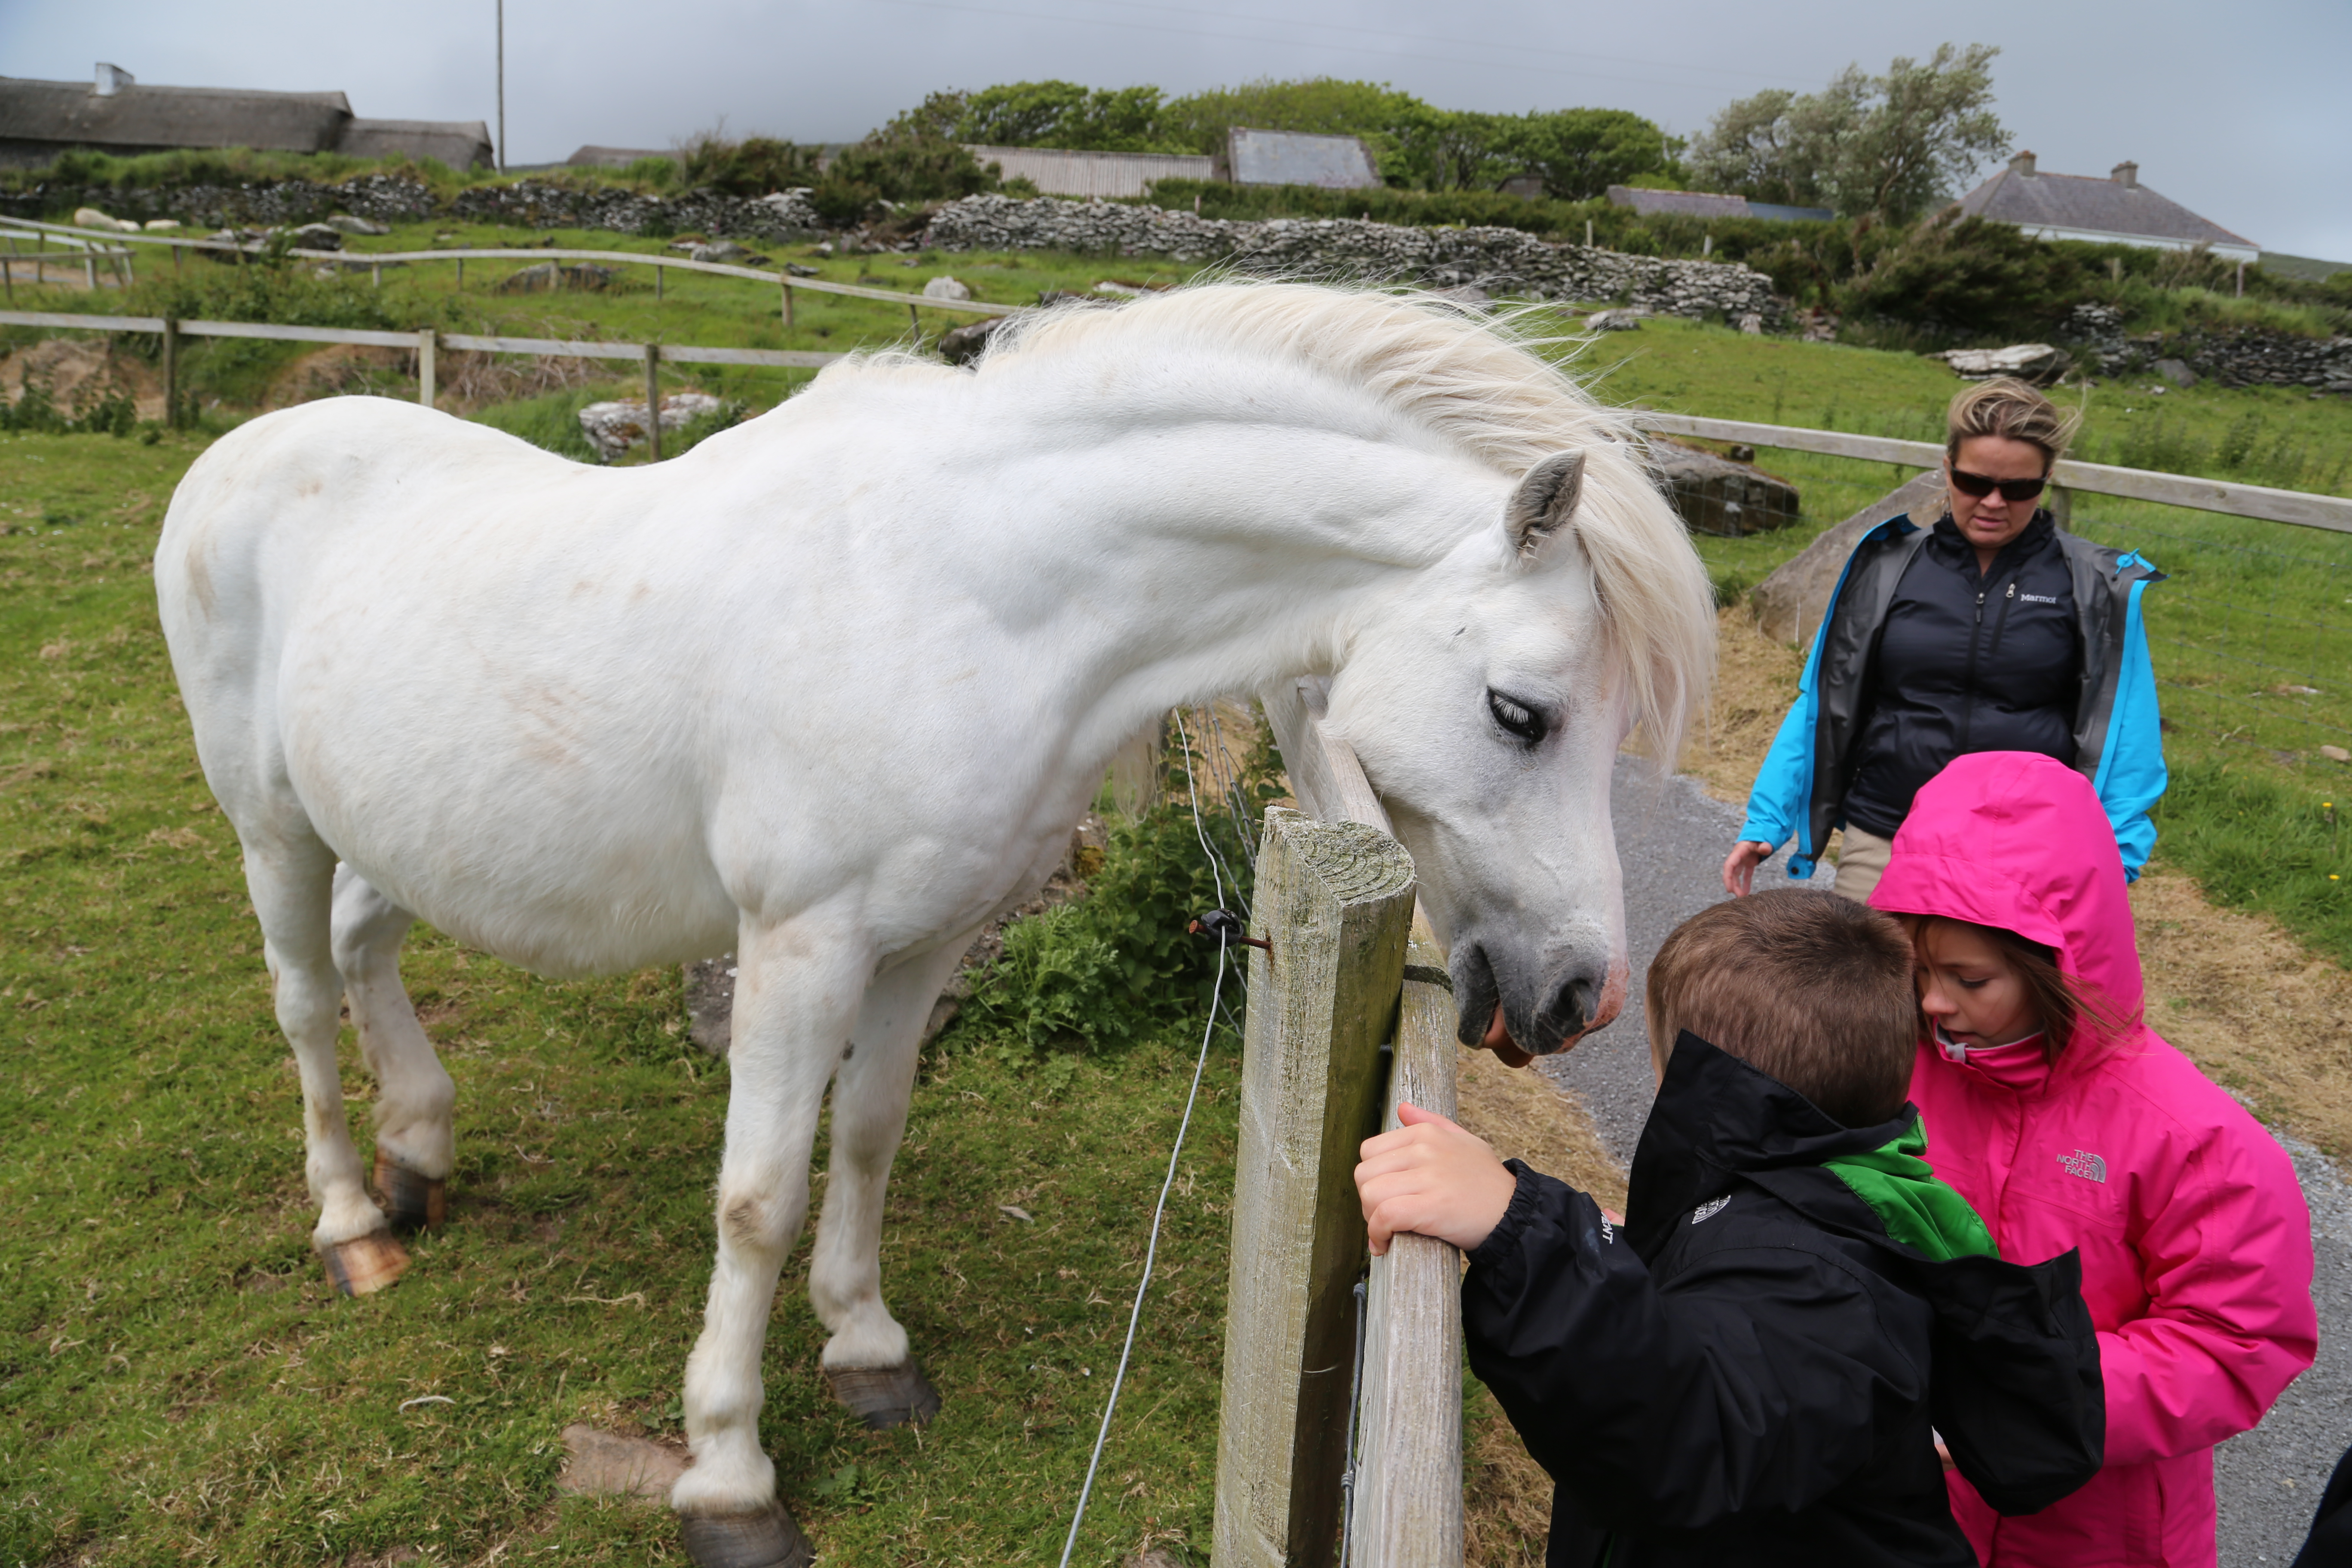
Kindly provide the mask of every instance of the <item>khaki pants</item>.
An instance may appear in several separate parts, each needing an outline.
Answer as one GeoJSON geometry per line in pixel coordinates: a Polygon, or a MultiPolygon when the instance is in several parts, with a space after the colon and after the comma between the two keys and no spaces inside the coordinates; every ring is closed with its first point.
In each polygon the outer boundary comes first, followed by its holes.
{"type": "Polygon", "coordinates": [[[1833,889],[1837,894],[1859,901],[1866,901],[1890,862],[1892,841],[1849,824],[1843,828],[1833,889]]]}

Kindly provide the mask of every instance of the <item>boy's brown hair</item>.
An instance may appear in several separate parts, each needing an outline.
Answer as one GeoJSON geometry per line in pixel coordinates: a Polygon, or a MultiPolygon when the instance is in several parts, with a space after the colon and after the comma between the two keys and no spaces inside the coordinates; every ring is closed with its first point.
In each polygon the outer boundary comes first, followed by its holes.
{"type": "Polygon", "coordinates": [[[1906,1098],[1918,1034],[1911,941],[1896,921],[1867,906],[1828,891],[1789,889],[1757,893],[1714,905],[1682,923],[1661,946],[1647,973],[1646,1010],[1653,1059],[1663,1067],[1680,1031],[1689,1031],[1800,1092],[1825,1113],[1847,1127],[1868,1127],[1894,1118],[1906,1098]]]}

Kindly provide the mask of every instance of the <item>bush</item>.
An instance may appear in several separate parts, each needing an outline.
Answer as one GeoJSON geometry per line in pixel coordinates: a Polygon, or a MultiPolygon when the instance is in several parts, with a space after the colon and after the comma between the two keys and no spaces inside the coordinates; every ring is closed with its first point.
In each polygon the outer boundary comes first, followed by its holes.
{"type": "Polygon", "coordinates": [[[47,378],[29,372],[24,379],[21,396],[13,405],[0,400],[0,430],[33,434],[103,434],[120,438],[129,436],[137,426],[135,405],[128,394],[110,384],[87,383],[70,410],[58,404],[47,378]]]}
{"type": "Polygon", "coordinates": [[[1839,304],[1846,314],[1877,318],[1962,335],[2046,333],[2084,294],[2088,279],[2075,259],[2009,225],[1971,217],[1953,219],[1948,216],[1919,225],[1839,291],[1839,304]]]}
{"type": "MultiPolygon", "coordinates": [[[[1008,927],[1003,956],[981,975],[950,1035],[965,1042],[1008,1040],[1034,1048],[1075,1043],[1092,1049],[1124,1047],[1178,1019],[1202,1017],[1210,994],[1218,950],[1184,929],[1194,917],[1219,903],[1218,881],[1200,844],[1180,758],[1167,773],[1163,800],[1133,821],[1114,824],[1104,862],[1084,898],[1008,927]]],[[[1200,823],[1240,888],[1226,881],[1225,901],[1246,901],[1250,892],[1243,839],[1257,830],[1214,808],[1203,775],[1200,823]]],[[[1247,806],[1254,816],[1280,794],[1273,779],[1278,762],[1262,741],[1243,773],[1247,806]]]]}
{"type": "MultiPolygon", "coordinates": [[[[774,139],[756,137],[738,142],[726,141],[713,133],[695,138],[680,161],[658,160],[684,187],[753,199],[775,192],[814,185],[819,178],[817,150],[774,139]]],[[[656,160],[641,160],[623,173],[633,174],[656,160]]]]}

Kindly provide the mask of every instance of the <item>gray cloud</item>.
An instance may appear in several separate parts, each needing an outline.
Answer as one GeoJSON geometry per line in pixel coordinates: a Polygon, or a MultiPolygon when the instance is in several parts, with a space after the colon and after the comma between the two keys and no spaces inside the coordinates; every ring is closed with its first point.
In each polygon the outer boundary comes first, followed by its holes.
{"type": "MultiPolygon", "coordinates": [[[[854,138],[933,89],[1056,76],[1109,87],[1148,81],[1177,92],[1259,77],[1325,74],[1387,80],[1443,106],[1505,110],[1584,104],[1629,108],[1687,133],[1730,99],[1769,86],[1813,89],[1851,60],[1875,70],[1896,54],[1925,56],[1943,40],[2001,44],[1997,77],[2002,117],[2048,171],[2096,174],[2133,158],[2147,184],[2273,250],[2352,259],[2352,101],[2341,75],[2352,53],[2352,8],[2336,0],[2272,0],[2227,11],[2171,0],[2125,7],[1990,0],[1962,11],[1864,0],[1708,0],[1612,7],[1490,0],[1440,9],[1392,0],[1205,1],[1202,9],[1137,0],[834,0],[827,4],[719,0],[657,6],[605,0],[508,0],[508,120],[514,162],[559,160],[582,142],[662,147],[716,122],[810,141],[854,138]]],[[[280,0],[14,0],[0,8],[0,57],[10,74],[75,79],[106,58],[152,82],[344,91],[365,116],[495,120],[491,0],[415,0],[393,7],[325,7],[280,0]]]]}

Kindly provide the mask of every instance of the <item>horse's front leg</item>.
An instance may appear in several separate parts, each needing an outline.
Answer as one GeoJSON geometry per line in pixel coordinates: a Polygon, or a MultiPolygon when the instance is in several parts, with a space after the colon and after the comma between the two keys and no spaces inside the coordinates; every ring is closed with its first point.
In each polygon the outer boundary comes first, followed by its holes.
{"type": "Polygon", "coordinates": [[[683,1404],[693,1463],[672,1491],[690,1557],[701,1568],[766,1568],[811,1561],[807,1544],[776,1497],[773,1468],[760,1441],[761,1359],[779,1273],[805,1216],[810,1157],[823,1092],[852,1029],[872,972],[872,949],[847,922],[804,916],[769,926],[746,919],[740,935],[730,1063],[731,1083],[718,1198],[717,1257],[702,1333],[687,1364],[683,1404]]]}
{"type": "Polygon", "coordinates": [[[856,1026],[835,1077],[832,1100],[830,1173],[810,1268],[810,1296],[816,1313],[832,1333],[820,1362],[835,1397],[876,1428],[927,1420],[939,1410],[939,1398],[911,1355],[907,1336],[882,1300],[878,1253],[881,1221],[889,1171],[904,1131],[923,1025],[978,928],[932,951],[906,960],[877,976],[866,995],[856,1026]]]}

